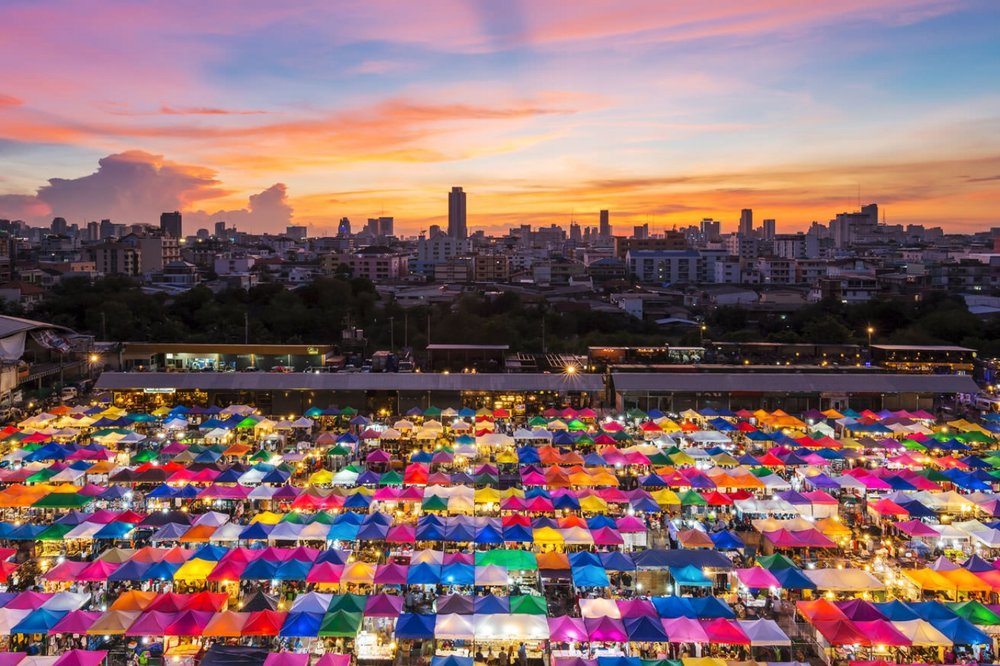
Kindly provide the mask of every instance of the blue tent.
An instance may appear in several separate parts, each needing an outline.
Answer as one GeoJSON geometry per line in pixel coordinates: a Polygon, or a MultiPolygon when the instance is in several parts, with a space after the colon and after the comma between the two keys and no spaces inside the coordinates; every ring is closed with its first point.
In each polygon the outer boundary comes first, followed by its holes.
{"type": "Polygon", "coordinates": [[[502,530],[492,525],[488,524],[477,529],[474,540],[475,544],[494,544],[503,542],[502,530]]]}
{"type": "Polygon", "coordinates": [[[438,584],[441,579],[441,567],[427,563],[420,563],[409,568],[407,574],[407,584],[438,584]]]}
{"type": "Polygon", "coordinates": [[[717,549],[722,550],[731,550],[743,548],[745,544],[736,534],[727,530],[711,534],[710,536],[717,549]]]}
{"type": "Polygon", "coordinates": [[[572,567],[571,572],[574,584],[578,587],[608,587],[610,583],[605,570],[599,566],[588,565],[580,567],[572,567]]]}
{"type": "Polygon", "coordinates": [[[954,619],[960,617],[949,608],[940,602],[934,601],[927,601],[923,602],[917,602],[908,604],[911,609],[917,614],[919,618],[929,621],[954,619]]]}
{"type": "Polygon", "coordinates": [[[366,521],[366,524],[362,524],[357,532],[356,539],[360,540],[383,541],[387,535],[390,526],[375,522],[370,522],[366,521]]]}
{"type": "Polygon", "coordinates": [[[674,579],[674,583],[688,587],[711,587],[712,583],[699,568],[691,564],[687,564],[679,567],[670,567],[670,577],[674,579]]]}
{"type": "Polygon", "coordinates": [[[108,576],[109,581],[133,581],[144,580],[143,575],[147,569],[151,567],[152,563],[134,561],[130,560],[124,563],[108,576]]]}
{"type": "Polygon", "coordinates": [[[287,615],[284,623],[279,632],[279,636],[284,637],[314,637],[318,636],[320,626],[324,617],[324,613],[292,612],[287,615]]]}
{"type": "Polygon", "coordinates": [[[229,549],[223,547],[210,544],[206,544],[201,547],[192,555],[191,559],[199,559],[209,561],[218,561],[229,552],[229,549]]]}
{"type": "Polygon", "coordinates": [[[600,557],[595,553],[588,551],[580,551],[569,555],[569,560],[571,567],[596,566],[602,566],[600,557]]]}
{"type": "Polygon", "coordinates": [[[534,464],[540,464],[540,457],[536,448],[529,446],[525,446],[517,449],[517,455],[519,464],[523,465],[534,464]]]}
{"type": "Polygon", "coordinates": [[[564,509],[569,510],[580,510],[580,505],[579,500],[573,496],[568,494],[564,494],[553,498],[553,505],[556,510],[560,510],[564,509]]]}
{"type": "Polygon", "coordinates": [[[520,525],[508,526],[503,528],[503,540],[506,542],[524,542],[529,543],[533,542],[533,534],[530,529],[520,525]]]}
{"type": "Polygon", "coordinates": [[[346,522],[338,524],[332,524],[327,536],[327,540],[336,541],[352,541],[356,540],[359,529],[359,525],[346,522]]]}
{"type": "Polygon", "coordinates": [[[267,540],[270,533],[274,528],[274,526],[259,522],[255,522],[250,525],[241,532],[239,536],[239,540],[267,540]]]}
{"type": "Polygon", "coordinates": [[[617,525],[613,518],[603,514],[592,516],[586,519],[588,528],[592,531],[607,527],[613,529],[617,529],[617,525]]]}
{"type": "Polygon", "coordinates": [[[434,638],[434,631],[436,623],[436,615],[421,615],[409,613],[402,613],[396,622],[395,633],[397,639],[406,640],[428,640],[434,638]]]}
{"type": "Polygon", "coordinates": [[[509,597],[501,597],[491,594],[484,596],[479,596],[474,598],[474,614],[510,614],[510,608],[509,597]]]}
{"type": "Polygon", "coordinates": [[[443,566],[441,571],[440,582],[446,585],[474,585],[475,580],[474,571],[475,567],[472,565],[455,563],[443,566]]]}
{"type": "Polygon", "coordinates": [[[966,619],[959,617],[951,619],[930,619],[930,623],[956,645],[989,645],[992,641],[987,635],[966,619]]]}
{"type": "Polygon", "coordinates": [[[322,550],[316,560],[316,564],[324,563],[324,562],[336,565],[342,565],[347,563],[350,554],[349,552],[332,549],[322,550]]]}
{"type": "Polygon", "coordinates": [[[37,536],[47,529],[50,526],[29,523],[25,523],[12,529],[5,538],[12,540],[35,540],[37,536]]]}
{"type": "Polygon", "coordinates": [[[40,608],[32,611],[19,622],[10,629],[10,634],[47,634],[49,630],[59,622],[69,611],[55,611],[43,608],[40,608]]]}
{"type": "Polygon", "coordinates": [[[723,601],[715,597],[696,597],[691,599],[691,604],[698,618],[705,619],[703,618],[713,619],[717,618],[730,619],[735,619],[735,614],[731,608],[723,601]]]}
{"type": "Polygon", "coordinates": [[[698,617],[697,613],[691,603],[692,599],[687,597],[675,596],[657,597],[652,597],[651,601],[658,614],[662,618],[668,619],[683,617],[694,619],[698,617]]]}
{"type": "Polygon", "coordinates": [[[886,602],[878,602],[873,604],[879,612],[881,612],[886,619],[890,621],[906,621],[918,619],[922,619],[914,609],[910,605],[897,600],[886,602]]]}
{"type": "Polygon", "coordinates": [[[181,566],[179,563],[168,562],[165,560],[160,560],[147,569],[142,575],[142,580],[174,580],[174,575],[181,566]]]}
{"type": "Polygon", "coordinates": [[[275,573],[273,578],[277,580],[305,580],[309,572],[313,565],[312,562],[304,561],[296,559],[291,559],[285,561],[280,564],[275,573]]]}
{"type": "Polygon", "coordinates": [[[600,552],[600,559],[603,567],[608,571],[634,571],[636,567],[635,564],[629,556],[618,551],[600,552]]]}
{"type": "Polygon", "coordinates": [[[431,666],[474,666],[474,661],[472,657],[453,656],[434,656],[431,662],[431,666]]]}
{"type": "Polygon", "coordinates": [[[279,563],[274,561],[264,559],[259,557],[249,563],[240,576],[240,580],[271,580],[275,579],[279,563]]]}
{"type": "Polygon", "coordinates": [[[443,540],[454,542],[470,542],[475,540],[475,529],[472,524],[460,523],[451,523],[446,527],[443,540]]]}
{"type": "Polygon", "coordinates": [[[94,539],[121,539],[134,530],[135,526],[134,524],[116,521],[113,521],[105,525],[94,534],[94,539]]]}
{"type": "Polygon", "coordinates": [[[647,616],[633,617],[624,619],[624,625],[630,641],[635,642],[666,643],[668,639],[662,623],[657,619],[647,616]]]}
{"type": "Polygon", "coordinates": [[[816,585],[801,570],[793,567],[771,570],[772,575],[778,580],[782,588],[790,590],[816,590],[816,585]]]}

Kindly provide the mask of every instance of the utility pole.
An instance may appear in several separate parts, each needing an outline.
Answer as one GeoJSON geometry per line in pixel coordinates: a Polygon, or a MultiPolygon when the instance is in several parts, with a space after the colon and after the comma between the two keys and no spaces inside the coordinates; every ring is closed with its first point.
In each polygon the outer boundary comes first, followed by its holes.
{"type": "Polygon", "coordinates": [[[541,322],[542,346],[542,353],[545,354],[547,353],[546,335],[546,319],[543,311],[541,322]]]}
{"type": "Polygon", "coordinates": [[[390,352],[394,353],[395,349],[394,340],[394,317],[390,315],[389,319],[390,327],[390,352]]]}
{"type": "Polygon", "coordinates": [[[102,341],[107,341],[106,324],[106,313],[103,311],[100,312],[101,324],[101,337],[102,341]]]}
{"type": "Polygon", "coordinates": [[[404,348],[408,348],[408,312],[404,310],[404,348]]]}
{"type": "Polygon", "coordinates": [[[248,313],[246,310],[244,313],[244,344],[249,344],[249,322],[248,313]]]}

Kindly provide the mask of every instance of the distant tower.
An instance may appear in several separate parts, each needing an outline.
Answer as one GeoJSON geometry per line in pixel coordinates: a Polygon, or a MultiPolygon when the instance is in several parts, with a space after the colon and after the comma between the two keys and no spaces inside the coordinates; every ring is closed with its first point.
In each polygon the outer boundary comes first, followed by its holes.
{"type": "Polygon", "coordinates": [[[173,212],[162,212],[160,218],[160,229],[164,236],[179,239],[182,237],[182,217],[180,212],[175,211],[173,212]]]}
{"type": "Polygon", "coordinates": [[[741,213],[738,234],[744,237],[750,237],[753,232],[753,214],[752,209],[742,209],[741,213]]]}
{"type": "Polygon", "coordinates": [[[466,194],[461,187],[453,187],[449,194],[449,210],[448,235],[453,238],[465,240],[468,236],[467,225],[466,200],[466,194]]]}
{"type": "Polygon", "coordinates": [[[351,221],[346,217],[344,217],[339,220],[337,235],[341,237],[351,237],[351,221]]]}
{"type": "Polygon", "coordinates": [[[775,238],[776,234],[776,221],[773,219],[764,219],[762,223],[763,237],[767,240],[771,240],[775,238]]]}
{"type": "Polygon", "coordinates": [[[610,222],[609,210],[600,210],[599,235],[600,238],[612,238],[612,228],[610,222]]]}

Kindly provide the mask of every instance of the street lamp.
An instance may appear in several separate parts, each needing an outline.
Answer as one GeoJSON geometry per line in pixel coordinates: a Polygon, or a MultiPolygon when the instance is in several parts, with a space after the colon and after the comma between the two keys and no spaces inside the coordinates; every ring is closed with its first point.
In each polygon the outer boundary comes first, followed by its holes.
{"type": "Polygon", "coordinates": [[[699,346],[703,346],[704,342],[704,335],[707,330],[707,325],[701,323],[699,330],[699,342],[700,342],[699,346]]]}
{"type": "Polygon", "coordinates": [[[869,324],[866,330],[868,338],[868,346],[870,350],[872,343],[872,337],[875,331],[875,329],[870,325],[869,324]]]}

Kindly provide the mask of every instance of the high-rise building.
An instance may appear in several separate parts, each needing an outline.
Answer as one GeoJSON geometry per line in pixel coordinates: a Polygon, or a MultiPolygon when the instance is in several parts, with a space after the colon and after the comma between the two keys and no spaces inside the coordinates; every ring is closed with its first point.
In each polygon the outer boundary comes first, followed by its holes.
{"type": "Polygon", "coordinates": [[[721,222],[708,218],[703,218],[700,223],[700,231],[703,242],[714,242],[720,240],[721,228],[721,222]]]}
{"type": "Polygon", "coordinates": [[[100,236],[101,240],[117,237],[119,234],[116,225],[109,219],[102,219],[99,226],[100,236]]]}
{"type": "Polygon", "coordinates": [[[338,227],[337,235],[340,237],[347,237],[351,236],[351,223],[348,217],[342,217],[339,222],[338,227]]]}
{"type": "Polygon", "coordinates": [[[572,241],[578,242],[582,241],[582,233],[580,225],[575,222],[570,223],[569,239],[572,241]]]}
{"type": "Polygon", "coordinates": [[[87,241],[96,241],[100,240],[100,227],[99,223],[95,221],[90,221],[87,226],[87,241]]]}
{"type": "Polygon", "coordinates": [[[648,224],[641,225],[637,225],[633,227],[633,233],[632,238],[637,239],[645,239],[649,238],[649,231],[648,224]]]}
{"type": "Polygon", "coordinates": [[[453,187],[449,194],[449,212],[448,235],[454,238],[464,239],[468,238],[467,223],[466,194],[461,187],[453,187]]]}
{"type": "Polygon", "coordinates": [[[303,225],[288,225],[286,228],[286,236],[294,240],[306,240],[308,233],[307,227],[303,225]]]}
{"type": "Polygon", "coordinates": [[[613,233],[610,221],[610,215],[608,210],[600,210],[599,233],[599,238],[611,238],[613,233]]]}
{"type": "Polygon", "coordinates": [[[776,234],[776,223],[775,219],[764,219],[762,223],[762,232],[764,240],[770,240],[775,238],[776,234]]]}
{"type": "Polygon", "coordinates": [[[227,237],[226,225],[226,221],[217,221],[214,225],[214,233],[215,237],[220,239],[227,237]]]}
{"type": "Polygon", "coordinates": [[[378,235],[382,237],[390,237],[394,236],[394,217],[390,217],[382,216],[378,218],[378,235]]]}
{"type": "Polygon", "coordinates": [[[741,209],[740,221],[738,231],[739,234],[744,237],[750,237],[753,232],[753,214],[752,209],[741,209]]]}
{"type": "Polygon", "coordinates": [[[162,212],[160,218],[160,229],[163,234],[172,238],[179,239],[183,237],[182,226],[182,216],[180,212],[175,211],[173,212],[162,212]]]}

